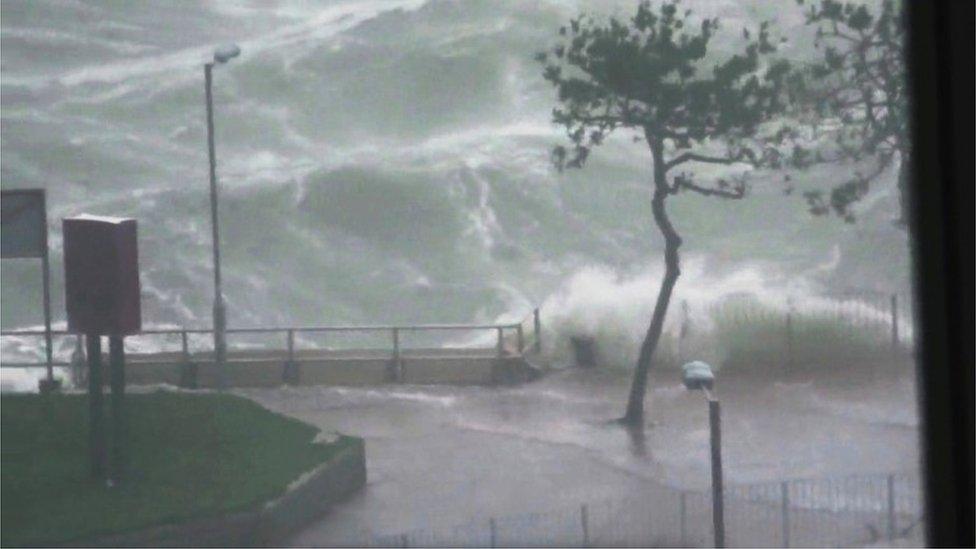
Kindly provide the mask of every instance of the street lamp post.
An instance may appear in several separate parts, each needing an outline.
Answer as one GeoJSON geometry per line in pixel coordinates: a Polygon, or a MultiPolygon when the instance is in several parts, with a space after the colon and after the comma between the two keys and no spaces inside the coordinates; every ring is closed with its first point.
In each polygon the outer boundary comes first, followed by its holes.
{"type": "Polygon", "coordinates": [[[214,349],[218,388],[222,389],[225,385],[226,338],[226,310],[223,297],[221,282],[218,212],[218,200],[216,170],[213,105],[212,96],[212,70],[215,65],[224,63],[240,54],[240,48],[235,45],[221,46],[215,50],[213,60],[204,64],[208,139],[210,196],[214,274],[213,332],[214,342],[214,349]]]}
{"type": "Polygon", "coordinates": [[[724,496],[721,442],[721,420],[720,403],[711,393],[714,381],[714,375],[710,366],[702,361],[693,361],[682,366],[684,384],[688,390],[701,390],[706,398],[709,407],[710,441],[712,488],[714,547],[719,548],[725,548],[724,503],[724,496]]]}

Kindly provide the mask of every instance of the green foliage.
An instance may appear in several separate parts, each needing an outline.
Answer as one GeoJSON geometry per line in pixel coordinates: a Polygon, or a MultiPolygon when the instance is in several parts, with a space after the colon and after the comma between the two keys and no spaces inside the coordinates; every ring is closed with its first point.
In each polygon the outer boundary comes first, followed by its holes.
{"type": "Polygon", "coordinates": [[[902,223],[907,217],[907,165],[910,161],[911,147],[908,125],[908,83],[904,52],[905,26],[903,9],[893,0],[884,0],[875,11],[858,1],[821,0],[810,5],[806,12],[806,24],[816,28],[816,47],[822,51],[822,58],[798,72],[792,80],[796,114],[810,126],[822,129],[824,120],[840,122],[835,129],[828,129],[830,149],[819,152],[821,162],[859,161],[866,158],[873,160],[875,167],[865,173],[856,172],[853,177],[833,187],[828,193],[818,190],[805,193],[811,212],[817,215],[834,213],[849,222],[855,221],[851,206],[867,194],[871,182],[899,157],[901,162],[899,185],[902,196],[902,223]]]}
{"type": "MultiPolygon", "coordinates": [[[[659,145],[663,154],[660,168],[666,171],[687,162],[730,164],[741,162],[759,164],[766,160],[763,149],[751,142],[765,121],[786,109],[785,84],[791,73],[789,63],[764,59],[776,50],[766,21],[754,32],[744,31],[742,51],[717,64],[707,60],[708,46],[719,27],[718,19],[694,19],[691,10],[680,10],[677,2],[666,2],[657,7],[644,0],[630,21],[600,20],[583,14],[559,30],[560,44],[536,57],[544,66],[543,77],[555,87],[560,105],[553,110],[553,122],[565,128],[571,147],[556,146],[552,157],[558,168],[583,166],[592,148],[601,144],[610,133],[619,128],[634,130],[653,148],[659,145]],[[726,149],[716,154],[713,141],[722,141],[726,149]]],[[[671,193],[687,190],[734,199],[744,195],[744,186],[737,184],[701,186],[694,183],[692,174],[683,173],[671,181],[671,193]]]]}
{"type": "Polygon", "coordinates": [[[311,443],[318,430],[295,420],[276,415],[245,399],[228,395],[194,395],[159,392],[151,394],[128,395],[130,471],[125,482],[112,489],[89,478],[87,397],[82,395],[4,395],[0,401],[2,460],[0,487],[3,499],[0,544],[6,546],[60,544],[101,535],[246,509],[284,492],[288,484],[355,440],[344,438],[331,445],[311,443]]]}

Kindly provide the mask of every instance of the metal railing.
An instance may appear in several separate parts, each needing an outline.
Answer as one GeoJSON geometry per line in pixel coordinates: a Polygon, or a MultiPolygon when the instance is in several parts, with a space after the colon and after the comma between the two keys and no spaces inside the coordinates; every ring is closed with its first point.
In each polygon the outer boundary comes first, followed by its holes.
{"type": "MultiPolygon", "coordinates": [[[[296,336],[303,335],[337,333],[388,333],[388,347],[394,360],[399,360],[404,349],[402,340],[405,333],[424,332],[466,332],[487,331],[494,332],[494,350],[498,357],[535,351],[541,348],[538,333],[540,326],[538,308],[533,315],[534,323],[530,342],[526,340],[525,322],[492,324],[426,324],[404,325],[397,324],[375,325],[302,326],[239,328],[230,328],[225,331],[230,335],[273,335],[283,338],[284,347],[262,347],[267,351],[284,351],[289,361],[299,360],[296,336]]],[[[190,360],[192,354],[190,342],[191,336],[213,335],[213,328],[149,328],[129,337],[164,336],[179,336],[181,354],[184,360],[190,360]]],[[[45,337],[45,330],[2,330],[0,337],[45,337]]],[[[0,367],[43,367],[44,363],[1,361],[0,367]]],[[[50,333],[55,337],[77,337],[77,335],[63,330],[54,330],[50,333]]],[[[439,346],[442,349],[476,349],[469,345],[439,346]]],[[[56,365],[68,365],[63,361],[56,361],[56,365]]],[[[212,352],[212,347],[203,352],[212,352]]],[[[163,345],[155,348],[162,349],[163,345]]]]}
{"type": "Polygon", "coordinates": [[[724,347],[726,361],[740,367],[766,367],[777,363],[787,370],[817,368],[825,364],[867,363],[881,361],[904,364],[909,362],[914,348],[914,334],[912,318],[912,302],[909,295],[862,290],[851,290],[813,295],[758,296],[746,293],[726,295],[706,305],[695,316],[689,313],[690,307],[677,296],[675,303],[682,304],[683,310],[675,307],[673,320],[681,325],[681,330],[671,330],[669,338],[664,338],[659,350],[666,361],[679,363],[687,358],[685,349],[694,342],[684,339],[690,334],[709,332],[710,343],[724,347]],[[698,325],[698,318],[707,318],[707,322],[698,325]]]}
{"type": "Polygon", "coordinates": [[[516,329],[517,337],[517,345],[523,352],[542,353],[541,322],[540,307],[534,307],[532,312],[524,316],[518,324],[516,329]]]}
{"type": "MultiPolygon", "coordinates": [[[[923,515],[917,475],[904,473],[815,479],[799,479],[768,483],[727,486],[725,492],[727,545],[734,547],[856,546],[907,537],[922,542],[923,515]]],[[[388,535],[372,535],[349,541],[350,545],[397,547],[481,546],[486,547],[526,546],[666,546],[699,547],[712,545],[710,492],[706,490],[683,490],[655,482],[646,482],[641,497],[593,502],[537,513],[483,518],[450,528],[437,529],[425,528],[388,535]]]]}

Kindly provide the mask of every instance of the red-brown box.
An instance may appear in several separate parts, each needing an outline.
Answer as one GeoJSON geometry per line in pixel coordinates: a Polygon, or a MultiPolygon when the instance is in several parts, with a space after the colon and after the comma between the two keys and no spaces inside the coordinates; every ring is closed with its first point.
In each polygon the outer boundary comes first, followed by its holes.
{"type": "Polygon", "coordinates": [[[86,215],[63,219],[63,239],[66,303],[69,332],[90,335],[127,335],[141,331],[141,314],[137,240],[137,223],[135,219],[86,215]]]}

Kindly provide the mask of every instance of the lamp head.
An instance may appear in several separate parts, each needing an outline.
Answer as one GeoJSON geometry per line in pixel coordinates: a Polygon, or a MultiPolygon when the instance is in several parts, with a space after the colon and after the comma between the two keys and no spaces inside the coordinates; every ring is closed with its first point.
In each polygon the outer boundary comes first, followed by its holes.
{"type": "Polygon", "coordinates": [[[215,49],[214,54],[214,63],[225,63],[231,59],[240,55],[241,51],[240,47],[235,44],[226,44],[215,49]]]}
{"type": "Polygon", "coordinates": [[[684,384],[688,390],[712,389],[714,382],[714,375],[711,366],[704,362],[700,361],[693,361],[682,365],[682,379],[684,384]]]}

